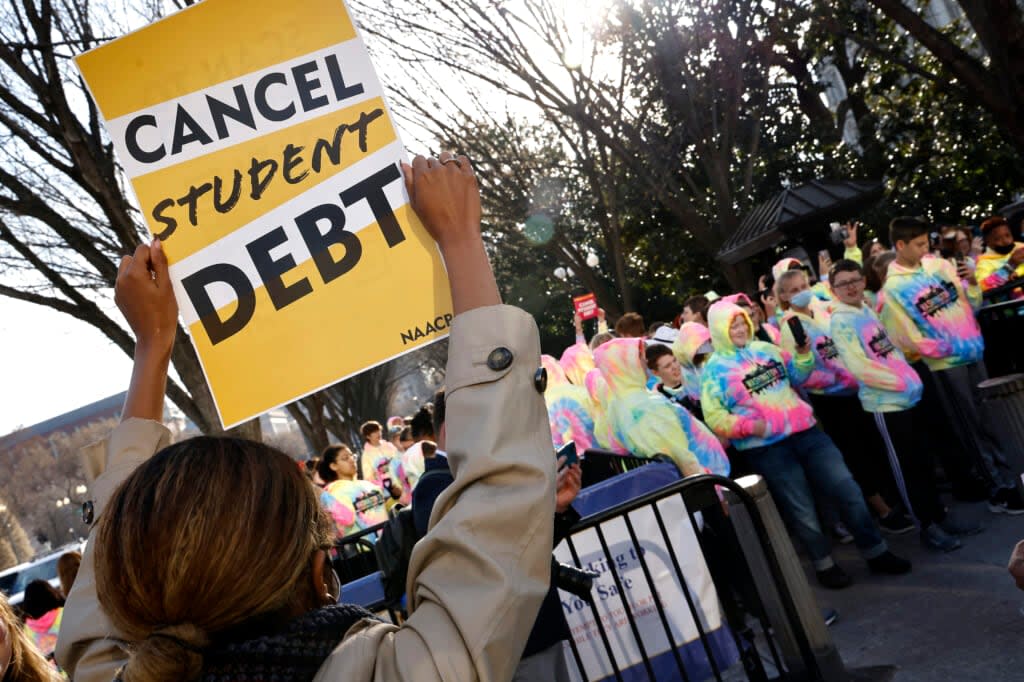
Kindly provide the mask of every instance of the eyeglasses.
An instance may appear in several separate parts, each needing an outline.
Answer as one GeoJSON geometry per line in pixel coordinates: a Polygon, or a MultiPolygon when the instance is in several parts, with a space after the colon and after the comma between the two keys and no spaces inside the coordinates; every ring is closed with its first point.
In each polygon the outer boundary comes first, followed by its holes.
{"type": "Polygon", "coordinates": [[[864,283],[865,279],[864,277],[857,277],[857,278],[848,280],[843,282],[834,282],[832,287],[838,288],[842,288],[849,289],[861,284],[864,283]]]}

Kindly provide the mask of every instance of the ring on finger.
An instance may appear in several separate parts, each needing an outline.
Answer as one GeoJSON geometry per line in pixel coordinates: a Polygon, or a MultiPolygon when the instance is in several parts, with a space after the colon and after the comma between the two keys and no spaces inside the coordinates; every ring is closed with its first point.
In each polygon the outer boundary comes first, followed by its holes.
{"type": "Polygon", "coordinates": [[[455,157],[442,160],[441,163],[446,165],[450,163],[454,163],[461,168],[462,166],[461,160],[455,157]]]}

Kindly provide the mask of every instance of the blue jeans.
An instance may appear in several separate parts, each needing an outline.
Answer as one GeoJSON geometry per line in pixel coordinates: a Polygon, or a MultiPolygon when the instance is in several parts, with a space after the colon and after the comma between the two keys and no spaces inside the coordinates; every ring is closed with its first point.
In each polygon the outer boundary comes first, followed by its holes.
{"type": "Polygon", "coordinates": [[[822,498],[831,501],[836,507],[865,559],[875,558],[888,550],[869,512],[861,490],[854,480],[839,451],[828,436],[818,428],[812,428],[792,435],[770,446],[748,449],[750,466],[766,480],[770,492],[785,522],[805,547],[817,572],[834,566],[831,554],[831,543],[821,530],[811,488],[822,498]]]}

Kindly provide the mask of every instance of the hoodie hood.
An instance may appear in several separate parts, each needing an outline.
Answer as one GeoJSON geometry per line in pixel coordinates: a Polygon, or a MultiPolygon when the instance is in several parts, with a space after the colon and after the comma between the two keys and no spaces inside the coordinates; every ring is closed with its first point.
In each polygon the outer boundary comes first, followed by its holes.
{"type": "Polygon", "coordinates": [[[608,385],[609,393],[613,396],[632,391],[646,389],[647,379],[647,372],[644,357],[645,344],[643,339],[620,338],[609,341],[594,351],[595,365],[602,373],[608,385]]]}
{"type": "Polygon", "coordinates": [[[695,357],[703,346],[711,342],[711,331],[706,327],[698,323],[691,322],[683,324],[680,328],[678,337],[672,346],[673,353],[679,362],[685,367],[693,367],[695,357]]]}
{"type": "Polygon", "coordinates": [[[552,356],[545,354],[541,356],[541,361],[542,367],[547,371],[547,387],[551,388],[570,383],[565,372],[557,359],[552,356]]]}
{"type": "Polygon", "coordinates": [[[799,259],[793,258],[783,258],[776,263],[772,268],[771,272],[774,280],[778,281],[781,275],[790,269],[795,265],[802,268],[804,264],[799,259]]]}
{"type": "Polygon", "coordinates": [[[710,306],[708,313],[708,321],[713,345],[716,353],[731,354],[738,350],[729,335],[729,327],[736,316],[742,316],[748,326],[750,337],[748,344],[754,340],[754,326],[747,312],[733,302],[723,299],[710,306]]]}
{"type": "Polygon", "coordinates": [[[585,385],[586,376],[589,371],[595,368],[593,353],[585,343],[577,343],[565,350],[559,362],[566,376],[571,383],[581,387],[585,385]]]}

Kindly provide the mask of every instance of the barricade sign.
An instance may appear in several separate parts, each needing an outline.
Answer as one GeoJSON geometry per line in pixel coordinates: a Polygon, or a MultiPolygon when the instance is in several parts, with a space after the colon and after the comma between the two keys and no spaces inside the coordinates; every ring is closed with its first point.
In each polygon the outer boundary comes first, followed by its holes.
{"type": "Polygon", "coordinates": [[[625,681],[648,679],[644,653],[657,679],[677,679],[676,650],[692,679],[704,679],[713,673],[705,645],[709,646],[720,670],[736,662],[738,655],[732,636],[724,624],[715,588],[681,497],[675,495],[655,502],[663,520],[670,520],[667,537],[660,529],[651,505],[627,512],[640,546],[632,542],[623,516],[612,518],[594,528],[575,533],[570,539],[579,561],[574,561],[568,542],[563,542],[555,551],[557,560],[597,572],[592,594],[615,661],[609,660],[593,610],[584,600],[560,590],[560,597],[586,677],[581,677],[570,653],[569,667],[574,680],[614,680],[617,666],[625,681]],[[702,642],[691,609],[692,603],[708,642],[702,642]],[[658,599],[673,635],[670,641],[656,603],[658,599]],[[640,562],[645,561],[657,594],[652,593],[640,562]],[[640,637],[635,636],[626,611],[631,612],[640,637]],[[679,563],[681,574],[676,572],[671,551],[679,563]],[[601,547],[601,531],[608,553],[601,547]]]}
{"type": "Polygon", "coordinates": [[[588,320],[598,317],[598,306],[595,294],[590,293],[585,295],[573,298],[574,309],[577,314],[579,314],[582,320],[588,320]]]}
{"type": "Polygon", "coordinates": [[[229,427],[445,336],[452,317],[446,274],[437,249],[411,209],[399,165],[405,155],[368,52],[342,0],[206,0],[76,58],[132,187],[149,231],[163,241],[181,314],[197,351],[224,427],[229,427]]]}

